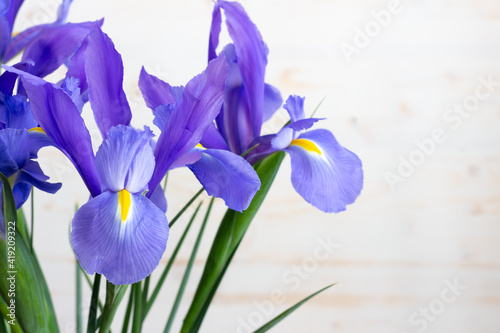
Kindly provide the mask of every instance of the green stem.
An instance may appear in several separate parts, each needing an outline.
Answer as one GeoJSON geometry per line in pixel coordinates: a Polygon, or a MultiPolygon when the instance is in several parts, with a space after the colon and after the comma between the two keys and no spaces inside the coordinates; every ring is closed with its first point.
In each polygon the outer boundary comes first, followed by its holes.
{"type": "Polygon", "coordinates": [[[30,243],[30,247],[32,254],[34,250],[33,247],[34,228],[34,188],[32,185],[31,194],[31,216],[30,243]]]}
{"type": "Polygon", "coordinates": [[[123,298],[128,287],[128,285],[124,285],[116,286],[109,282],[107,282],[107,287],[105,307],[101,318],[100,329],[100,333],[106,333],[110,332],[110,328],[114,317],[119,306],[123,298]]]}
{"type": "Polygon", "coordinates": [[[174,262],[182,244],[200,208],[202,203],[200,202],[197,207],[183,233],[173,252],[171,257],[168,262],[154,290],[149,300],[145,305],[143,316],[143,320],[144,320],[153,304],[168,274],[170,269],[174,262]]]}
{"type": "Polygon", "coordinates": [[[90,307],[89,312],[87,331],[87,333],[94,333],[96,329],[97,311],[98,308],[99,292],[101,276],[100,274],[95,274],[94,282],[93,287],[90,307]]]}
{"type": "Polygon", "coordinates": [[[201,188],[188,202],[178,213],[171,221],[169,224],[169,228],[171,228],[174,224],[182,215],[196,199],[204,190],[204,188],[201,188]]]}
{"type": "Polygon", "coordinates": [[[200,243],[204,232],[204,230],[210,214],[214,200],[213,196],[208,207],[206,214],[199,232],[188,263],[180,286],[169,317],[165,328],[164,333],[169,333],[174,320],[187,283],[188,281],[192,266],[194,262],[198,249],[200,243]]]}
{"type": "Polygon", "coordinates": [[[81,273],[79,264],[77,260],[75,260],[76,274],[76,331],[77,333],[81,333],[82,331],[82,305],[81,284],[81,273]]]}
{"type": "Polygon", "coordinates": [[[133,285],[134,299],[134,311],[132,327],[132,333],[139,333],[141,332],[142,320],[142,296],[141,294],[142,290],[141,286],[141,282],[138,282],[133,285]]]}
{"type": "Polygon", "coordinates": [[[133,302],[134,296],[134,291],[132,286],[132,289],[130,293],[126,311],[125,315],[122,329],[122,333],[127,333],[130,320],[130,314],[131,316],[133,302]]]}

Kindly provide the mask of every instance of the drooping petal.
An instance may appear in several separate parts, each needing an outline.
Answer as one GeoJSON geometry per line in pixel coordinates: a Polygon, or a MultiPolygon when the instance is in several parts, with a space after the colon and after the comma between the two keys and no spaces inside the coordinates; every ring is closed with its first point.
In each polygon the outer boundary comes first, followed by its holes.
{"type": "Polygon", "coordinates": [[[347,205],[353,203],[360,193],[363,186],[363,173],[361,161],[355,154],[340,145],[330,131],[322,129],[318,129],[303,133],[285,150],[290,154],[292,166],[292,183],[296,191],[309,203],[325,212],[339,212],[345,210],[347,205]]]}
{"type": "MultiPolygon", "coordinates": [[[[5,94],[8,95],[13,95],[13,90],[18,76],[16,73],[8,72],[4,72],[0,77],[0,92],[5,94]]],[[[33,66],[34,64],[31,60],[27,60],[29,61],[20,62],[12,66],[15,68],[22,71],[26,71],[27,67],[29,66],[33,66]]]]}
{"type": "Polygon", "coordinates": [[[19,175],[16,175],[16,184],[21,183],[26,183],[32,185],[42,191],[53,194],[57,192],[61,188],[62,184],[60,183],[49,183],[46,181],[50,178],[45,175],[37,162],[33,161],[29,161],[27,165],[23,169],[19,171],[19,175]]]}
{"type": "Polygon", "coordinates": [[[39,150],[43,147],[50,146],[54,146],[54,143],[50,137],[39,127],[28,130],[29,143],[30,155],[30,159],[37,159],[39,150]]]}
{"type": "Polygon", "coordinates": [[[141,193],[145,190],[153,172],[155,162],[153,153],[150,142],[154,135],[150,129],[146,127],[144,131],[137,130],[131,127],[120,125],[111,128],[108,133],[108,137],[101,145],[96,155],[96,163],[104,189],[108,189],[114,192],[126,189],[131,193],[141,193]]]}
{"type": "Polygon", "coordinates": [[[74,217],[72,224],[71,241],[76,255],[83,269],[90,274],[97,273],[102,274],[112,283],[116,285],[135,283],[145,278],[157,267],[166,247],[168,236],[168,224],[165,214],[149,200],[139,194],[135,195],[127,192],[117,193],[106,191],[92,199],[78,210],[74,217]]]}
{"type": "Polygon", "coordinates": [[[240,212],[248,208],[255,194],[260,188],[260,181],[258,176],[252,167],[245,159],[226,150],[207,149],[202,152],[202,158],[195,163],[187,166],[195,175],[210,196],[218,197],[223,199],[228,207],[232,209],[240,212]]]}
{"type": "Polygon", "coordinates": [[[85,59],[85,68],[88,86],[89,86],[89,98],[96,122],[104,139],[107,137],[107,133],[110,128],[117,125],[129,125],[132,116],[130,108],[123,89],[123,63],[120,55],[116,50],[113,43],[109,37],[98,28],[93,30],[88,37],[88,42],[85,59]]]}
{"type": "Polygon", "coordinates": [[[44,77],[58,68],[79,48],[82,42],[92,29],[98,26],[99,22],[85,22],[81,23],[69,23],[61,25],[45,27],[36,37],[33,41],[29,43],[24,50],[22,60],[25,61],[29,59],[34,60],[35,66],[28,68],[28,72],[39,77],[44,77]]]}
{"type": "Polygon", "coordinates": [[[101,193],[100,182],[95,164],[90,135],[78,110],[70,98],[62,89],[39,78],[29,74],[4,65],[4,69],[20,74],[24,86],[28,95],[34,117],[41,126],[45,132],[53,141],[58,148],[62,150],[75,166],[91,194],[95,196],[101,193]]]}
{"type": "Polygon", "coordinates": [[[139,80],[139,87],[143,96],[147,106],[154,111],[159,106],[170,104],[174,104],[176,101],[172,93],[172,87],[167,83],[161,80],[155,76],[148,74],[144,68],[142,67],[139,80]]]}
{"type": "Polygon", "coordinates": [[[226,70],[227,66],[226,61],[223,56],[210,62],[205,71],[188,82],[183,91],[182,97],[175,105],[175,107],[159,138],[155,148],[156,167],[149,185],[149,190],[155,189],[174,161],[181,156],[196,146],[202,138],[206,130],[213,122],[215,118],[220,111],[223,99],[224,85],[227,74],[226,70]]]}
{"type": "Polygon", "coordinates": [[[305,118],[304,103],[305,98],[296,95],[292,95],[290,96],[289,96],[286,102],[283,107],[286,109],[289,114],[292,123],[293,122],[294,122],[305,118]]]}
{"type": "Polygon", "coordinates": [[[249,123],[252,129],[252,139],[258,137],[260,134],[263,116],[264,98],[264,83],[265,69],[267,62],[267,50],[263,41],[260,33],[256,26],[250,19],[248,15],[240,4],[236,2],[219,1],[218,3],[224,10],[229,34],[234,43],[238,66],[243,82],[243,88],[245,91],[246,105],[244,105],[250,122],[249,123]]]}
{"type": "Polygon", "coordinates": [[[281,106],[283,102],[280,91],[275,87],[269,84],[265,84],[264,95],[263,122],[265,122],[271,118],[274,114],[281,106]]]}

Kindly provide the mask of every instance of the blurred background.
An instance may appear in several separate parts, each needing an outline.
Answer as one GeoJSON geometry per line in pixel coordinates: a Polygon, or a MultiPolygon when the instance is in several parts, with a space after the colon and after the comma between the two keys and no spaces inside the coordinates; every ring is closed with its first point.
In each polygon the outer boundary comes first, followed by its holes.
{"type": "MultiPolygon", "coordinates": [[[[357,153],[364,163],[365,187],[356,203],[340,214],[325,214],[311,207],[292,189],[288,157],[284,162],[271,191],[243,241],[204,321],[201,332],[250,332],[311,293],[335,281],[339,284],[319,295],[274,328],[272,332],[396,332],[497,332],[500,325],[500,132],[500,3],[491,0],[427,1],[242,0],[243,5],[260,30],[270,50],[266,78],[286,96],[293,93],[306,96],[306,111],[309,115],[324,97],[317,116],[329,118],[320,125],[331,130],[342,145],[357,153]]],[[[209,29],[213,4],[208,0],[174,1],[74,0],[68,21],[77,22],[105,18],[104,28],[123,57],[125,69],[124,87],[134,114],[133,126],[152,125],[152,117],[136,87],[141,66],[173,85],[182,85],[206,67],[209,29]]],[[[63,188],[54,196],[35,191],[35,246],[52,292],[62,332],[75,332],[75,264],[67,233],[76,203],[83,205],[89,194],[69,161],[60,152],[48,148],[41,152],[40,162],[53,181],[63,182],[63,188]]],[[[144,332],[158,332],[164,327],[201,221],[197,221],[145,326],[144,332]]],[[[173,329],[177,332],[195,289],[225,205],[217,200],[173,329]]],[[[187,170],[174,170],[167,189],[170,219],[200,187],[194,176],[187,170]]],[[[54,20],[57,0],[26,0],[17,23],[18,29],[54,20]]],[[[164,267],[186,224],[186,218],[172,227],[169,243],[160,267],[164,267]]],[[[100,138],[88,106],[83,112],[97,149],[100,138]]],[[[287,119],[282,112],[265,127],[267,133],[276,132],[287,119]]],[[[114,330],[120,332],[124,303],[118,313],[114,330]]],[[[86,287],[84,309],[88,307],[91,291],[86,287]]],[[[53,76],[61,78],[63,69],[53,76]]]]}

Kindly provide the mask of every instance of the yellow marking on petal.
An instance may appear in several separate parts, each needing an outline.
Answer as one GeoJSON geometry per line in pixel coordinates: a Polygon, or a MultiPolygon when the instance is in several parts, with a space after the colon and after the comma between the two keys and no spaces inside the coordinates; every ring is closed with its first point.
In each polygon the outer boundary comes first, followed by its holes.
{"type": "Polygon", "coordinates": [[[11,39],[12,38],[13,38],[20,34],[20,32],[16,32],[12,33],[11,39]]]}
{"type": "Polygon", "coordinates": [[[131,203],[131,194],[126,189],[122,189],[124,190],[119,191],[119,204],[121,211],[121,218],[122,222],[125,222],[127,218],[130,209],[131,203]]]}
{"type": "Polygon", "coordinates": [[[33,131],[41,133],[46,134],[42,128],[40,127],[35,127],[30,129],[27,131],[29,132],[33,131]]]}
{"type": "Polygon", "coordinates": [[[195,146],[202,149],[207,149],[200,144],[202,143],[200,143],[195,146]]]}
{"type": "Polygon", "coordinates": [[[290,145],[293,145],[301,147],[306,150],[310,152],[314,152],[320,154],[318,155],[322,155],[321,151],[319,149],[316,145],[316,144],[309,140],[305,139],[293,139],[290,145]]]}

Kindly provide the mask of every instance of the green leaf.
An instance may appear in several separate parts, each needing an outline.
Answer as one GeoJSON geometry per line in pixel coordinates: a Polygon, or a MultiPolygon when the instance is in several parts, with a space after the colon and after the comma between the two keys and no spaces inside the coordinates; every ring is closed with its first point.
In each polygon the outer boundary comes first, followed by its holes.
{"type": "Polygon", "coordinates": [[[172,255],[163,272],[149,300],[146,304],[144,310],[143,316],[143,320],[144,320],[152,306],[168,274],[170,269],[172,266],[188,232],[203,202],[200,202],[192,216],[172,254],[172,255]]]}
{"type": "Polygon", "coordinates": [[[314,293],[297,303],[264,325],[255,331],[254,333],[262,333],[266,332],[280,322],[306,302],[312,298],[320,293],[336,284],[336,283],[329,285],[314,293]]]}
{"type": "Polygon", "coordinates": [[[87,329],[87,333],[93,333],[96,331],[97,325],[97,313],[99,298],[99,291],[100,287],[101,275],[96,273],[94,277],[93,289],[92,290],[91,302],[89,308],[89,312],[87,329]]]}
{"type": "Polygon", "coordinates": [[[197,332],[201,325],[203,319],[215,292],[235,252],[251,222],[255,216],[266,196],[279,169],[285,155],[285,152],[278,152],[257,163],[254,167],[261,181],[261,188],[256,194],[247,210],[241,213],[228,209],[220,225],[214,240],[201,278],[194,297],[183,323],[181,333],[193,332],[197,332]]]}
{"type": "Polygon", "coordinates": [[[169,332],[172,325],[185,289],[191,270],[193,264],[204,232],[204,230],[210,214],[214,200],[214,198],[212,198],[209,205],[204,219],[199,232],[191,254],[190,258],[186,267],[184,275],[175,300],[169,317],[165,328],[164,333],[169,332]]]}
{"type": "Polygon", "coordinates": [[[133,302],[134,297],[134,293],[132,289],[129,295],[129,299],[127,305],[126,311],[122,327],[122,333],[127,333],[131,315],[133,302]]]}
{"type": "Polygon", "coordinates": [[[0,279],[0,292],[2,300],[2,314],[7,309],[5,307],[15,304],[15,314],[17,321],[16,325],[21,331],[30,332],[59,332],[55,315],[44,278],[35,255],[31,253],[24,236],[20,233],[15,204],[10,185],[8,179],[0,172],[0,179],[2,183],[4,210],[3,212],[6,226],[6,239],[0,238],[0,254],[3,258],[0,262],[0,271],[5,273],[4,278],[0,279]],[[11,288],[11,280],[16,288],[11,288]],[[6,279],[12,277],[10,281],[6,279]]]}

